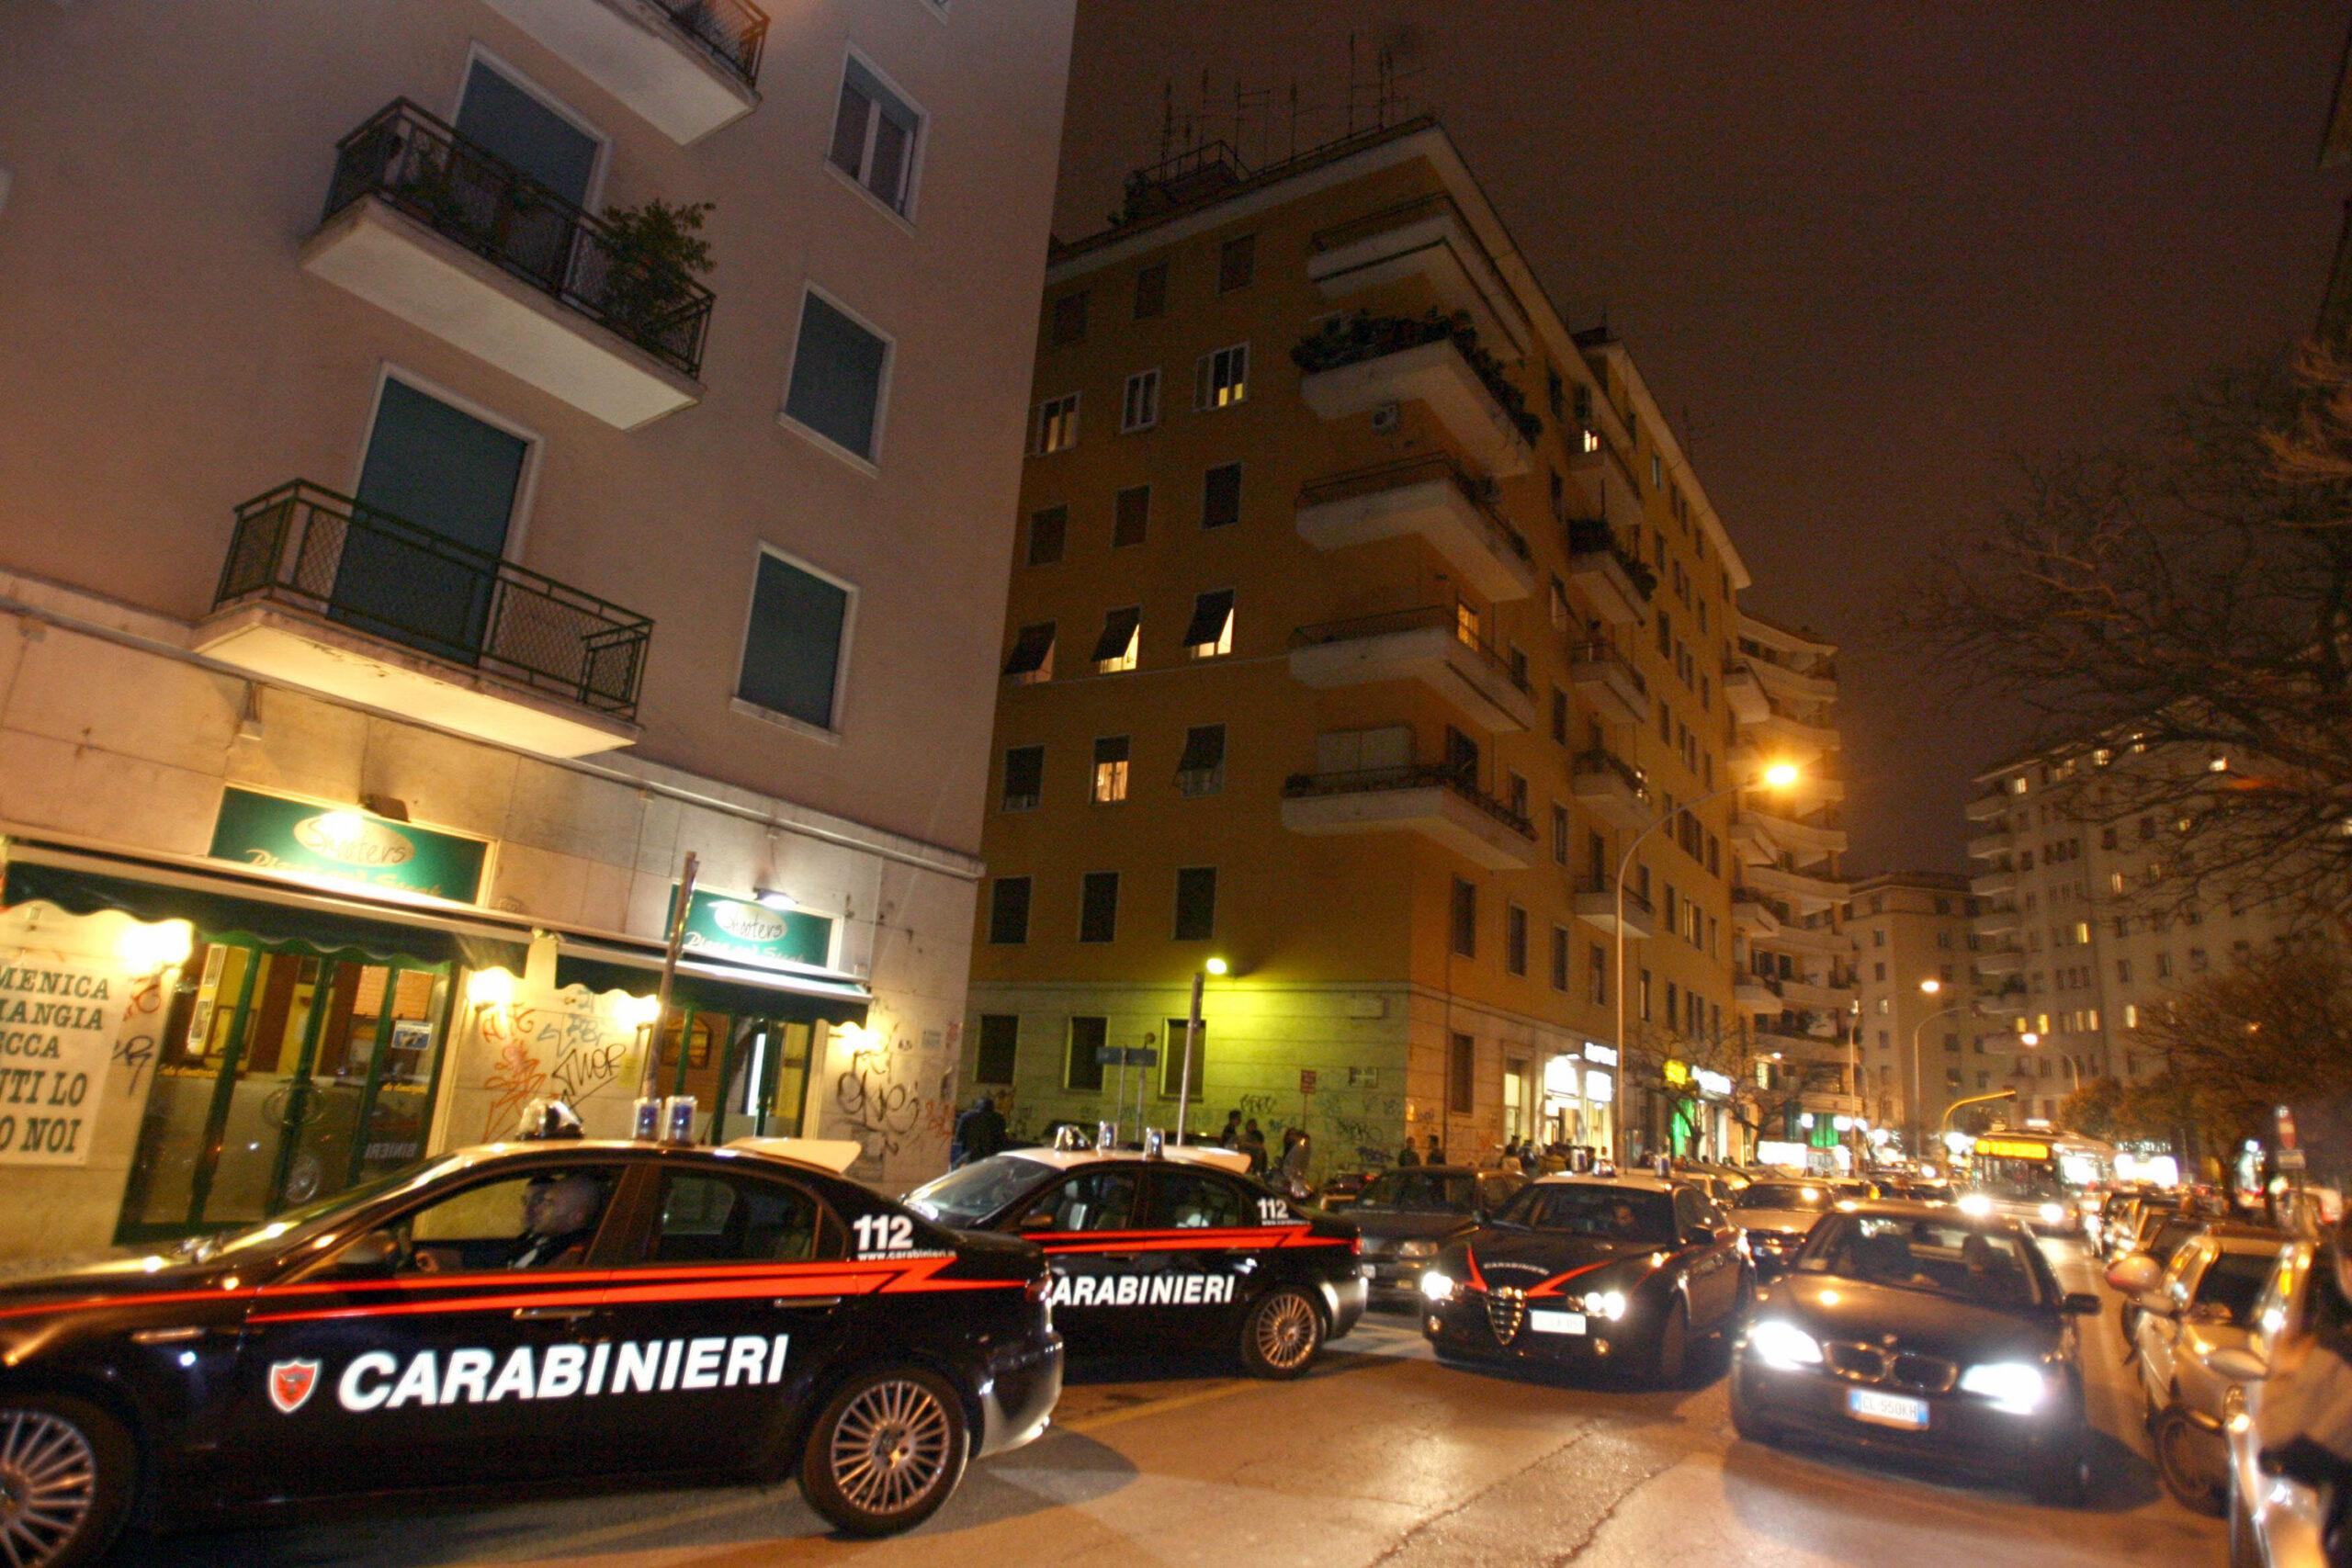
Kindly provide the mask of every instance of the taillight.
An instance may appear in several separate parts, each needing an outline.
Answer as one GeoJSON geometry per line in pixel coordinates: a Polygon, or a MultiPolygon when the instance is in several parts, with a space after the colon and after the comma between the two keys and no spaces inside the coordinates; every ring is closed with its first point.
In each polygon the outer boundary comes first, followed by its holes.
{"type": "Polygon", "coordinates": [[[1350,1245],[1351,1256],[1361,1258],[1363,1250],[1362,1237],[1360,1233],[1351,1237],[1350,1245]]]}
{"type": "Polygon", "coordinates": [[[1050,1272],[1042,1272],[1027,1282],[1023,1290],[1023,1301],[1034,1303],[1046,1300],[1050,1283],[1050,1272]]]}

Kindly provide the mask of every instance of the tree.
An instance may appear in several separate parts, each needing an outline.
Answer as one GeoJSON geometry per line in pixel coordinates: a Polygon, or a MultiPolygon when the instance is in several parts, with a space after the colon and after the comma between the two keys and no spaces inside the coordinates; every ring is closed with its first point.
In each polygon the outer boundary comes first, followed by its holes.
{"type": "Polygon", "coordinates": [[[2184,987],[2143,1019],[2145,1048],[2162,1054],[2165,1069],[2126,1093],[2121,1112],[2127,1136],[2190,1135],[2195,1140],[2181,1152],[2218,1156],[2271,1130],[2274,1108],[2291,1101],[2339,1100],[2352,1095],[2352,966],[2333,944],[2304,942],[2245,955],[2229,970],[2184,987]]]}
{"type": "Polygon", "coordinates": [[[2032,751],[2091,759],[2098,784],[2066,796],[2075,817],[2108,823],[2149,817],[2165,825],[2165,874],[2174,897],[2289,898],[2352,921],[2352,361],[2311,347],[2291,367],[2265,364],[2212,374],[2169,405],[2154,435],[2138,445],[2028,466],[2023,502],[1991,526],[1958,531],[1933,553],[1909,602],[1905,629],[1955,691],[2021,705],[2033,718],[2032,751]]]}

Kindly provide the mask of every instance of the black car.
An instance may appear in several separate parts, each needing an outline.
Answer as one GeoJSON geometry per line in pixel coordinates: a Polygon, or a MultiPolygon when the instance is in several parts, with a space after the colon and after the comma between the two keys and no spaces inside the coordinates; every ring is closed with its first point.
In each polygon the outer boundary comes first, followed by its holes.
{"type": "Polygon", "coordinates": [[[1693,1336],[1727,1333],[1738,1324],[1756,1291],[1753,1270],[1739,1235],[1703,1190],[1687,1182],[1647,1176],[1546,1176],[1526,1186],[1486,1225],[1447,1247],[1423,1279],[1424,1332],[1439,1356],[1590,1367],[1628,1365],[1670,1385],[1682,1378],[1693,1336]]]}
{"type": "Polygon", "coordinates": [[[1459,1166],[1435,1166],[1388,1170],[1369,1182],[1348,1212],[1361,1234],[1364,1273],[1373,1298],[1419,1300],[1421,1277],[1446,1244],[1469,1234],[1503,1208],[1526,1181],[1520,1174],[1459,1166]]]}
{"type": "Polygon", "coordinates": [[[2011,1217],[1947,1206],[1881,1201],[1832,1211],[1814,1227],[1788,1278],[1768,1290],[1736,1350],[1730,1407],[1740,1436],[1767,1443],[1785,1433],[1933,1460],[1942,1465],[2022,1480],[2048,1500],[2078,1503],[2087,1494],[2089,1447],[2075,1316],[2099,1311],[2096,1295],[2064,1292],[2026,1224],[2011,1217]]]}
{"type": "Polygon", "coordinates": [[[810,1505],[847,1532],[880,1535],[919,1523],[954,1492],[968,1457],[1014,1448],[1042,1432],[1061,1388],[1062,1348],[1052,1327],[1042,1255],[1024,1242],[952,1235],[816,1163],[780,1156],[796,1140],[719,1149],[576,1141],[488,1146],[441,1156],[240,1234],[7,1283],[0,1292],[0,1420],[16,1473],[2,1463],[11,1564],[53,1568],[95,1559],[130,1518],[171,1528],[329,1499],[457,1489],[495,1496],[582,1483],[780,1477],[797,1471],[810,1505]]]}
{"type": "Polygon", "coordinates": [[[972,1162],[908,1193],[907,1205],[940,1224],[1019,1235],[1041,1244],[1051,1266],[1054,1319],[1074,1353],[1142,1347],[1232,1350],[1253,1375],[1284,1379],[1305,1371],[1325,1340],[1350,1333],[1366,1305],[1354,1225],[1289,1201],[1247,1175],[1247,1156],[1212,1147],[1170,1145],[1156,1156],[1129,1151],[1019,1150],[972,1162]]]}

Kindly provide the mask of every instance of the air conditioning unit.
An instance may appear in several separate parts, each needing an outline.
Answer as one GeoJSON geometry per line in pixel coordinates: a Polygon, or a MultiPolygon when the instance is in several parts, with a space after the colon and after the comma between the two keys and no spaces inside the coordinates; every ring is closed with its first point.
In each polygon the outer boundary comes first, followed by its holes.
{"type": "Polygon", "coordinates": [[[1391,401],[1381,404],[1373,410],[1371,416],[1372,428],[1376,433],[1392,433],[1397,429],[1400,422],[1400,411],[1398,402],[1391,401]]]}

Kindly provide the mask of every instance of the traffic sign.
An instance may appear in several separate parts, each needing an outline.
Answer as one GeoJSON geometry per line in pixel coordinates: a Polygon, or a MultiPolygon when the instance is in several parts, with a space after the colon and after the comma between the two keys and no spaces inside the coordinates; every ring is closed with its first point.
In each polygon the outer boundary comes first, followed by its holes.
{"type": "Polygon", "coordinates": [[[1098,1064],[1107,1066],[1148,1066],[1158,1065],[1159,1053],[1156,1047],[1125,1047],[1103,1046],[1098,1047],[1095,1054],[1098,1064]]]}
{"type": "Polygon", "coordinates": [[[1313,1069],[1302,1069],[1300,1076],[1300,1092],[1304,1095],[1310,1095],[1317,1091],[1317,1072],[1313,1069]]]}

